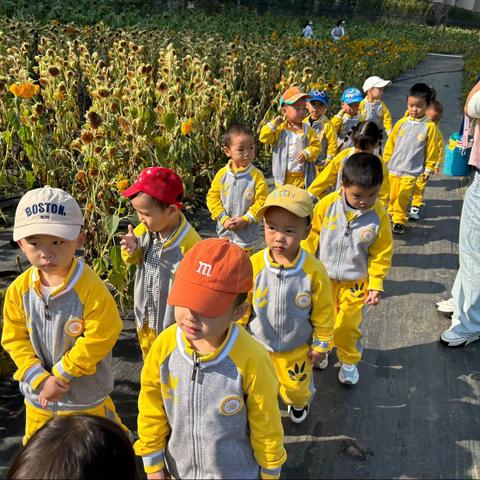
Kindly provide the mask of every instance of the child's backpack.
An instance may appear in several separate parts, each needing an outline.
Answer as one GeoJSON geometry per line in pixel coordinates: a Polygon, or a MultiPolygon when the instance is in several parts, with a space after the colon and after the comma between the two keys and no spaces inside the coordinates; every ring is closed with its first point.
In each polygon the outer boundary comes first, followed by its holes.
{"type": "Polygon", "coordinates": [[[473,142],[472,122],[469,117],[465,116],[463,120],[459,131],[452,134],[449,139],[448,145],[445,151],[444,173],[449,176],[466,176],[470,175],[470,167],[468,164],[473,142]]]}

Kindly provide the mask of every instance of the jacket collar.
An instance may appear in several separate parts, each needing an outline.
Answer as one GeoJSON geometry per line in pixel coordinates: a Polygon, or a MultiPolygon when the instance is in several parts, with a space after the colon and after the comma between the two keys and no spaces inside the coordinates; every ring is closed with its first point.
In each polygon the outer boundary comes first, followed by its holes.
{"type": "Polygon", "coordinates": [[[234,168],[231,159],[227,164],[227,169],[228,173],[232,175],[237,177],[244,176],[249,174],[253,167],[252,163],[243,168],[237,169],[234,168]]]}
{"type": "Polygon", "coordinates": [[[285,276],[290,276],[296,274],[303,266],[305,261],[306,255],[306,251],[300,246],[296,257],[292,263],[288,265],[281,265],[275,262],[272,257],[268,247],[264,249],[264,259],[267,269],[276,274],[283,272],[285,276]]]}

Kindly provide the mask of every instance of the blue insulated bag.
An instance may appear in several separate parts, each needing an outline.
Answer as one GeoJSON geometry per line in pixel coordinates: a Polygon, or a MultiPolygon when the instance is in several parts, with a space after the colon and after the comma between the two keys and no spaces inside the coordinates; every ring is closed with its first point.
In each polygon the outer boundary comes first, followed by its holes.
{"type": "Polygon", "coordinates": [[[473,141],[471,124],[471,120],[465,116],[460,129],[460,132],[456,132],[450,136],[448,145],[445,151],[444,173],[449,176],[470,176],[470,168],[468,164],[473,141]]]}

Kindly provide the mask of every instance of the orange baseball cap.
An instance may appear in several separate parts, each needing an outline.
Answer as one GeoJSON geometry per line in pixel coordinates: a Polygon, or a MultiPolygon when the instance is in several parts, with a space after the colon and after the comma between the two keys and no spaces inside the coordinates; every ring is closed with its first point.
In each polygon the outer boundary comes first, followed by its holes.
{"type": "Polygon", "coordinates": [[[290,105],[294,104],[297,101],[302,98],[306,98],[307,99],[311,97],[306,93],[302,92],[300,88],[295,86],[287,89],[282,95],[280,99],[280,104],[281,106],[285,104],[290,105]]]}
{"type": "Polygon", "coordinates": [[[249,256],[242,248],[224,239],[208,239],[199,242],[185,254],[176,271],[174,282],[168,297],[168,304],[187,308],[204,316],[213,318],[222,315],[240,293],[245,293],[252,289],[253,281],[253,271],[249,256]]]}

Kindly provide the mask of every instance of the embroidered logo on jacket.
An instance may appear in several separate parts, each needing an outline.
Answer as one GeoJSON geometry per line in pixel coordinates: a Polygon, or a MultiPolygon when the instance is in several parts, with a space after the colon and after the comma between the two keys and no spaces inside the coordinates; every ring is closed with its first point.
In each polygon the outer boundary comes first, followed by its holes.
{"type": "Polygon", "coordinates": [[[335,215],[325,216],[322,227],[329,230],[333,230],[337,229],[336,221],[337,222],[339,215],[340,214],[335,215]]]}
{"type": "Polygon", "coordinates": [[[375,231],[373,227],[372,226],[368,226],[363,228],[362,228],[359,233],[360,239],[362,242],[368,242],[372,241],[375,237],[375,231]]]}
{"type": "Polygon", "coordinates": [[[300,366],[296,363],[294,364],[294,368],[292,369],[288,369],[288,375],[291,380],[296,382],[300,382],[304,381],[307,377],[307,373],[305,373],[306,362],[303,362],[301,366],[300,366]]]}
{"type": "Polygon", "coordinates": [[[228,396],[223,399],[220,405],[220,411],[222,415],[228,416],[232,416],[240,412],[243,407],[244,403],[243,399],[239,396],[228,396]]]}
{"type": "Polygon", "coordinates": [[[425,141],[426,137],[427,136],[423,133],[419,133],[417,136],[417,141],[420,142],[421,142],[425,141]]]}
{"type": "Polygon", "coordinates": [[[254,191],[252,188],[247,188],[244,193],[245,200],[246,199],[250,201],[253,200],[255,192],[254,191]]]}
{"type": "Polygon", "coordinates": [[[307,308],[311,306],[311,296],[309,292],[301,292],[296,295],[295,299],[295,303],[298,307],[303,309],[307,308]]]}
{"type": "Polygon", "coordinates": [[[262,291],[259,286],[255,290],[253,298],[253,304],[255,308],[263,308],[268,305],[268,300],[266,297],[268,293],[268,286],[262,291]]]}
{"type": "Polygon", "coordinates": [[[161,389],[162,397],[165,399],[173,399],[175,396],[175,390],[177,386],[179,379],[178,377],[174,377],[170,371],[169,375],[168,382],[167,384],[161,384],[161,389]]]}
{"type": "Polygon", "coordinates": [[[77,337],[81,335],[84,330],[84,322],[82,319],[76,318],[72,318],[66,322],[64,329],[67,334],[72,337],[77,337]]]}

